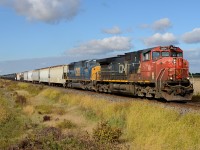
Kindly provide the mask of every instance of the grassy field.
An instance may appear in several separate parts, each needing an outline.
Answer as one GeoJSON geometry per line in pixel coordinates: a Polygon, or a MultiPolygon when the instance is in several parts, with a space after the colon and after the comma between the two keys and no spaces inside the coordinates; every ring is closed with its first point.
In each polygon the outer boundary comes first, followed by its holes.
{"type": "Polygon", "coordinates": [[[187,150],[200,149],[200,114],[191,111],[187,113],[180,112],[174,109],[166,108],[161,105],[156,105],[148,101],[111,102],[100,98],[94,98],[90,96],[77,95],[70,93],[65,93],[54,89],[23,83],[16,83],[0,80],[0,92],[1,96],[0,103],[0,149],[12,148],[14,147],[34,149],[46,149],[47,147],[50,149],[134,149],[146,149],[159,150],[164,149],[169,150],[173,149],[180,150],[187,150]]]}

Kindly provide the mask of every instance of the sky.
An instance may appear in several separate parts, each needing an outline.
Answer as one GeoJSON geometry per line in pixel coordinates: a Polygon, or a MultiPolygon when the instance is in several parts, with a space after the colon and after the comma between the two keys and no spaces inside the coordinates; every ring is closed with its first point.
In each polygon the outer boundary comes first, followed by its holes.
{"type": "Polygon", "coordinates": [[[154,0],[0,0],[0,74],[5,74],[47,67],[52,65],[67,64],[74,61],[89,59],[96,59],[114,56],[137,50],[158,46],[174,45],[180,47],[184,52],[184,58],[188,60],[190,64],[190,72],[200,72],[200,11],[199,7],[200,5],[200,0],[170,0],[166,1],[154,0]]]}

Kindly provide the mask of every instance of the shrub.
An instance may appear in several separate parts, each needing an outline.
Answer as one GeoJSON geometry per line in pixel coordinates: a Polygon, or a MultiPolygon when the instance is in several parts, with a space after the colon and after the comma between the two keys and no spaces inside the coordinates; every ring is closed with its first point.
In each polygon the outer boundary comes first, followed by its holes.
{"type": "Polygon", "coordinates": [[[121,129],[112,127],[107,123],[109,122],[107,122],[103,121],[105,122],[100,122],[97,127],[97,129],[96,127],[93,131],[93,137],[95,140],[96,141],[102,143],[106,143],[119,142],[119,139],[122,134],[122,133],[121,129]]]}
{"type": "Polygon", "coordinates": [[[197,94],[193,95],[192,100],[195,101],[200,101],[200,93],[198,92],[197,94]]]}
{"type": "Polygon", "coordinates": [[[16,98],[15,102],[20,105],[25,105],[27,101],[26,97],[22,95],[17,95],[16,98]]]}
{"type": "Polygon", "coordinates": [[[96,121],[99,120],[99,119],[95,112],[93,112],[95,111],[90,108],[87,108],[81,107],[81,109],[80,109],[83,113],[86,118],[87,119],[92,121],[96,121]]]}
{"type": "Polygon", "coordinates": [[[47,115],[43,116],[43,122],[48,121],[52,120],[51,119],[51,117],[47,115]]]}

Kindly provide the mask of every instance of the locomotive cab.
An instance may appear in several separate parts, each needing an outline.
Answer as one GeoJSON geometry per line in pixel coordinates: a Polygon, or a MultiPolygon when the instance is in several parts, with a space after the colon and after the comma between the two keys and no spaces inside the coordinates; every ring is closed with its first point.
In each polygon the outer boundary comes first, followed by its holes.
{"type": "Polygon", "coordinates": [[[187,60],[183,59],[183,51],[178,47],[170,46],[166,46],[168,47],[158,47],[154,48],[151,52],[152,60],[152,79],[155,83],[156,89],[156,97],[160,98],[161,97],[169,101],[172,100],[191,100],[192,95],[193,91],[193,85],[190,83],[189,78],[189,64],[187,60]]]}

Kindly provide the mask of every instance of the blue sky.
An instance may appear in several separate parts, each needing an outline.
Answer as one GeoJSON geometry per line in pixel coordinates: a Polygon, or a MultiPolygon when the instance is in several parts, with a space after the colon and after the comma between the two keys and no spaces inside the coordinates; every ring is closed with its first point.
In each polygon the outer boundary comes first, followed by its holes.
{"type": "Polygon", "coordinates": [[[181,47],[185,52],[185,57],[190,63],[190,68],[191,72],[200,72],[199,62],[200,64],[200,20],[199,11],[200,1],[196,0],[184,1],[179,0],[175,1],[170,0],[166,1],[154,0],[94,0],[6,0],[0,0],[0,74],[25,71],[54,65],[63,64],[78,60],[95,58],[95,59],[112,56],[123,53],[160,45],[167,45],[171,44],[181,47]]]}

